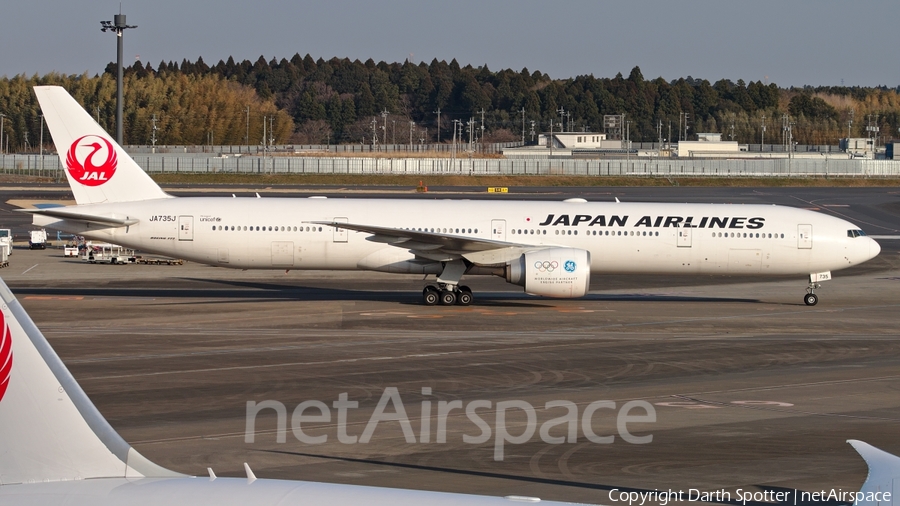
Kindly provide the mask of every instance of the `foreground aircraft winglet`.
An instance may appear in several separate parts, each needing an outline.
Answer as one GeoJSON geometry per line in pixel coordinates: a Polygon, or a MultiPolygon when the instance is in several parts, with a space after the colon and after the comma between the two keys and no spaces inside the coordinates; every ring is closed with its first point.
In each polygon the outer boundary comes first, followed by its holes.
{"type": "Polygon", "coordinates": [[[134,161],[64,88],[57,86],[36,86],[34,89],[63,166],[77,204],[89,204],[137,201],[169,197],[134,161]]]}
{"type": "MultiPolygon", "coordinates": [[[[847,440],[866,462],[869,469],[867,478],[860,490],[859,496],[863,499],[856,501],[856,506],[877,506],[880,502],[881,506],[893,504],[895,490],[894,486],[895,480],[900,479],[900,457],[893,455],[864,442],[856,440],[847,440]],[[885,492],[893,494],[890,499],[874,495],[885,492]]],[[[896,489],[896,493],[900,493],[900,489],[896,489]]]]}

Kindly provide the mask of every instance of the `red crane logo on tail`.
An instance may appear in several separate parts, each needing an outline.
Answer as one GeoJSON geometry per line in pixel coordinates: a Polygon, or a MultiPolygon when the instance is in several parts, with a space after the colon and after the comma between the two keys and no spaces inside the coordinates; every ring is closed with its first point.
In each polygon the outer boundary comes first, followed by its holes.
{"type": "Polygon", "coordinates": [[[71,176],[82,185],[91,186],[99,186],[110,180],[117,168],[117,154],[111,142],[105,138],[95,135],[85,135],[73,142],[68,151],[66,159],[66,165],[71,176]],[[102,163],[96,163],[102,159],[102,163]]]}
{"type": "Polygon", "coordinates": [[[0,400],[2,400],[6,392],[10,379],[12,368],[13,358],[11,332],[9,327],[2,313],[0,313],[0,328],[2,328],[2,333],[0,333],[0,400]]]}

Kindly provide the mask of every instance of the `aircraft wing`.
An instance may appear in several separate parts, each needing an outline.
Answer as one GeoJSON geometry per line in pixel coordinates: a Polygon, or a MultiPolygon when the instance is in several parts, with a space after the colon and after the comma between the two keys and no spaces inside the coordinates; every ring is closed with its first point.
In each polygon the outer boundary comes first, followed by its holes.
{"type": "Polygon", "coordinates": [[[526,251],[531,251],[551,246],[539,246],[488,239],[471,237],[439,232],[432,232],[331,221],[312,221],[311,223],[372,234],[367,240],[374,242],[384,243],[409,250],[418,256],[438,261],[447,261],[463,258],[480,265],[500,264],[519,257],[526,251]]]}
{"type": "Polygon", "coordinates": [[[125,217],[121,218],[107,216],[93,215],[64,208],[45,208],[41,209],[21,209],[18,211],[34,214],[72,221],[97,224],[109,227],[120,227],[129,226],[138,223],[139,219],[125,217]]]}

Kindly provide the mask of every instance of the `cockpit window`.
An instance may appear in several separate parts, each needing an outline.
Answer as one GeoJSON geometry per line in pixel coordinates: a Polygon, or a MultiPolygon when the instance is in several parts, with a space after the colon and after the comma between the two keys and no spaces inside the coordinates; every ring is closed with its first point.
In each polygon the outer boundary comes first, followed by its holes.
{"type": "Polygon", "coordinates": [[[866,236],[866,234],[864,231],[856,229],[857,230],[848,230],[847,232],[847,236],[853,238],[862,236],[866,236]]]}

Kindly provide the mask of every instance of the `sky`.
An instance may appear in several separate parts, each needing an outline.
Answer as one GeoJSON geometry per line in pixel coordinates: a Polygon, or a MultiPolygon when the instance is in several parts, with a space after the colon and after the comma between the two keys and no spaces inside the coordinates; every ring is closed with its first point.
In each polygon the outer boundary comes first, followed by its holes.
{"type": "MultiPolygon", "coordinates": [[[[128,23],[139,27],[125,32],[124,61],[129,66],[138,58],[156,68],[160,62],[202,59],[210,65],[233,55],[236,61],[292,57],[296,53],[327,59],[334,57],[393,62],[456,59],[463,66],[539,70],[559,79],[591,74],[597,77],[627,76],[634,66],[639,66],[645,78],[677,79],[683,77],[773,82],[781,86],[900,86],[900,0],[863,0],[856,2],[825,0],[555,0],[457,0],[450,2],[387,0],[376,2],[333,0],[278,1],[274,0],[127,0],[120,3],[128,23]]],[[[115,35],[100,32],[100,20],[110,20],[119,12],[120,2],[89,0],[5,0],[0,6],[0,76],[99,73],[116,57],[115,35]]]]}

